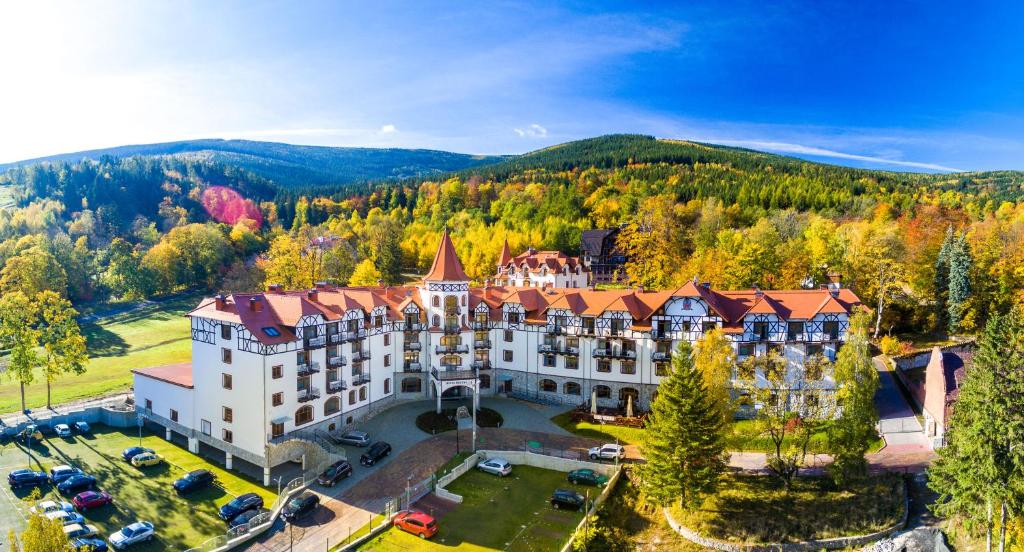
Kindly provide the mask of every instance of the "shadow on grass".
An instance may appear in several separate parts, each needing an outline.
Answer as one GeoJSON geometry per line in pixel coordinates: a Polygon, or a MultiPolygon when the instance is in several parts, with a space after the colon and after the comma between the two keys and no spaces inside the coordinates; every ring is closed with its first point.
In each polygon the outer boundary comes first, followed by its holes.
{"type": "Polygon", "coordinates": [[[118,334],[101,325],[94,323],[85,323],[81,328],[83,336],[86,338],[86,345],[91,357],[121,356],[125,355],[130,345],[118,334]]]}

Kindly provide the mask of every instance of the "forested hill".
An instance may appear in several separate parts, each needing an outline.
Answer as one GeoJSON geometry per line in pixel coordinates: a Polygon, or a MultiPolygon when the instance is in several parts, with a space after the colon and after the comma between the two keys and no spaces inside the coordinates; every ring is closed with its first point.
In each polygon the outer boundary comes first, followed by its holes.
{"type": "Polygon", "coordinates": [[[205,160],[236,167],[270,181],[283,188],[300,187],[343,187],[350,184],[399,179],[432,177],[478,165],[503,160],[501,156],[482,156],[421,149],[379,148],[350,148],[294,145],[281,143],[238,140],[204,139],[141,145],[132,145],[63,154],[0,165],[0,172],[13,167],[33,165],[46,162],[55,163],[66,162],[73,163],[86,159],[97,161],[104,158],[118,159],[139,156],[171,156],[192,160],[205,160]]]}

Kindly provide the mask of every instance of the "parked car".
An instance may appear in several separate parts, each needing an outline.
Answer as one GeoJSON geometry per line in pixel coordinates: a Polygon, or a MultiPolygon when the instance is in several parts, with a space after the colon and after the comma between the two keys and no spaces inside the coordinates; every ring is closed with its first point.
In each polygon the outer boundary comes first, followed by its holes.
{"type": "Polygon", "coordinates": [[[594,447],[588,450],[590,459],[621,459],[625,457],[625,449],[623,446],[615,444],[606,444],[599,447],[594,447]]]}
{"type": "Polygon", "coordinates": [[[30,508],[30,513],[44,515],[57,511],[61,511],[74,512],[74,507],[71,503],[60,501],[46,500],[38,503],[34,506],[30,508]]]}
{"type": "Polygon", "coordinates": [[[173,487],[179,494],[183,494],[194,491],[207,486],[212,483],[215,479],[214,475],[210,471],[203,469],[190,472],[183,477],[173,482],[173,487]]]}
{"type": "Polygon", "coordinates": [[[84,473],[82,470],[66,465],[60,465],[53,468],[52,467],[49,473],[49,479],[52,484],[56,485],[75,475],[80,475],[84,473]]]}
{"type": "Polygon", "coordinates": [[[237,497],[224,505],[219,510],[219,516],[226,521],[230,521],[235,517],[242,513],[253,509],[257,510],[263,507],[263,499],[257,493],[247,493],[237,497]]]}
{"type": "Polygon", "coordinates": [[[11,472],[8,477],[8,483],[12,489],[31,487],[40,487],[46,484],[48,480],[47,474],[44,472],[25,469],[20,469],[11,472]]]}
{"type": "Polygon", "coordinates": [[[127,526],[112,534],[109,538],[110,544],[116,549],[122,549],[140,542],[150,541],[155,535],[155,530],[152,523],[145,521],[138,521],[127,526]]]}
{"type": "Polygon", "coordinates": [[[145,467],[158,465],[163,461],[163,457],[158,454],[151,452],[145,452],[140,454],[133,456],[130,461],[133,466],[138,467],[145,467]]]}
{"type": "Polygon", "coordinates": [[[568,509],[577,511],[582,510],[585,504],[586,500],[584,496],[572,490],[564,489],[556,489],[550,499],[551,505],[556,509],[568,509]]]}
{"type": "Polygon", "coordinates": [[[51,520],[58,520],[65,526],[73,524],[77,524],[84,525],[86,520],[82,515],[76,512],[68,512],[63,510],[59,510],[46,514],[46,517],[51,520]]]}
{"type": "Polygon", "coordinates": [[[608,483],[609,478],[590,469],[580,469],[578,470],[569,471],[567,480],[571,483],[576,484],[590,485],[602,487],[608,483]]]}
{"type": "Polygon", "coordinates": [[[510,462],[503,458],[491,458],[478,463],[476,467],[480,470],[491,474],[503,477],[509,475],[512,471],[512,466],[510,462]]]}
{"type": "Polygon", "coordinates": [[[72,437],[72,432],[70,427],[66,424],[58,424],[54,426],[54,430],[57,436],[63,438],[68,438],[72,437]]]}
{"type": "Polygon", "coordinates": [[[369,434],[365,432],[352,430],[345,433],[338,439],[338,443],[341,444],[360,447],[367,447],[371,442],[369,434]]]}
{"type": "Polygon", "coordinates": [[[301,495],[290,500],[282,511],[282,516],[287,521],[291,522],[313,511],[319,504],[319,497],[315,494],[310,492],[306,492],[301,495]]]}
{"type": "Polygon", "coordinates": [[[96,537],[84,537],[71,540],[71,545],[75,552],[106,552],[108,549],[108,545],[103,539],[96,537]]]}
{"type": "Polygon", "coordinates": [[[91,429],[88,423],[84,421],[80,421],[73,424],[73,429],[81,434],[90,433],[91,429]]]}
{"type": "Polygon", "coordinates": [[[233,529],[246,524],[253,520],[257,516],[269,512],[269,510],[262,508],[257,509],[252,509],[241,513],[233,518],[229,523],[229,527],[233,529]]]}
{"type": "Polygon", "coordinates": [[[413,510],[402,510],[397,513],[393,522],[395,527],[424,539],[434,536],[438,531],[438,525],[436,521],[433,517],[421,512],[413,510]]]}
{"type": "Polygon", "coordinates": [[[113,502],[112,498],[108,493],[100,491],[86,491],[76,495],[72,500],[74,507],[83,512],[109,504],[113,502]]]}
{"type": "Polygon", "coordinates": [[[154,451],[150,449],[137,446],[126,448],[122,453],[122,458],[127,461],[131,462],[132,458],[140,454],[147,453],[154,453],[154,451]]]}
{"type": "Polygon", "coordinates": [[[42,432],[38,428],[36,425],[29,425],[18,433],[16,437],[16,440],[24,444],[29,445],[40,443],[43,438],[42,432]]]}
{"type": "Polygon", "coordinates": [[[324,470],[318,477],[317,481],[320,485],[332,487],[340,480],[351,476],[353,472],[352,465],[346,460],[339,460],[324,470]]]}
{"type": "Polygon", "coordinates": [[[94,537],[98,532],[96,527],[92,525],[74,524],[63,526],[64,534],[70,539],[74,539],[86,537],[94,537]]]}
{"type": "Polygon", "coordinates": [[[83,474],[76,474],[66,479],[57,485],[57,489],[61,494],[68,495],[75,495],[85,491],[94,489],[97,482],[95,477],[83,474]]]}
{"type": "Polygon", "coordinates": [[[382,441],[378,441],[371,445],[366,452],[361,455],[360,460],[360,464],[368,467],[373,465],[385,457],[389,455],[392,449],[391,445],[382,441]]]}

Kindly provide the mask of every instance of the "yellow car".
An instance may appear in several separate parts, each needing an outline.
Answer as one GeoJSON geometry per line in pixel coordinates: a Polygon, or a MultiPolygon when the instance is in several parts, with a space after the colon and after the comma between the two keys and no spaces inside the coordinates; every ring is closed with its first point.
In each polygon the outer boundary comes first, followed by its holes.
{"type": "Polygon", "coordinates": [[[139,467],[154,466],[163,462],[163,458],[159,454],[153,453],[144,453],[134,456],[131,460],[132,466],[139,467]]]}

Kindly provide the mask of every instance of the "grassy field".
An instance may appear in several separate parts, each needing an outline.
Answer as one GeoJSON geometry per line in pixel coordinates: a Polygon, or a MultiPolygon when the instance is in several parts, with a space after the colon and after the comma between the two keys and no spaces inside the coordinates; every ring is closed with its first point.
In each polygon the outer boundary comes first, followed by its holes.
{"type": "MultiPolygon", "coordinates": [[[[63,376],[52,384],[52,403],[57,404],[129,389],[132,381],[130,369],[188,361],[191,355],[191,342],[189,320],[182,316],[198,304],[198,296],[188,295],[130,312],[106,318],[97,323],[86,323],[81,326],[86,339],[90,361],[84,374],[63,376]]],[[[19,385],[7,378],[0,382],[0,413],[21,411],[19,385]]],[[[29,408],[38,408],[46,405],[46,382],[37,374],[36,382],[26,387],[26,400],[29,408]]]]}
{"type": "Polygon", "coordinates": [[[754,543],[793,542],[802,540],[819,539],[870,533],[892,525],[901,517],[904,504],[904,485],[901,476],[891,474],[870,478],[848,490],[834,490],[829,479],[821,477],[803,477],[795,479],[794,488],[787,492],[774,477],[731,475],[719,486],[719,492],[711,497],[696,511],[682,511],[677,504],[671,512],[676,521],[701,534],[732,542],[754,543]]]}
{"type": "MultiPolygon", "coordinates": [[[[158,538],[148,545],[137,547],[139,551],[187,549],[224,532],[227,525],[217,517],[217,509],[235,496],[249,492],[260,493],[269,508],[275,497],[275,493],[233,472],[228,472],[155,435],[144,433],[142,443],[165,457],[168,462],[149,468],[137,469],[121,459],[120,453],[125,448],[140,444],[135,430],[122,430],[97,426],[93,435],[65,439],[53,437],[30,449],[32,456],[30,468],[43,470],[59,464],[70,464],[80,468],[99,479],[99,487],[112,495],[115,503],[85,514],[87,522],[98,527],[101,536],[105,538],[121,527],[137,520],[145,520],[155,523],[158,538]],[[207,468],[215,473],[220,484],[181,498],[175,494],[170,484],[189,470],[207,468]]],[[[10,442],[0,451],[0,467],[3,473],[29,466],[26,450],[10,442]]],[[[26,498],[28,491],[19,491],[13,498],[18,509],[25,513],[32,504],[26,498]]],[[[46,498],[60,500],[55,489],[47,487],[46,498]]],[[[5,499],[0,505],[0,510],[12,508],[5,499]]]]}
{"type": "Polygon", "coordinates": [[[586,422],[576,422],[571,419],[571,411],[556,416],[551,419],[555,424],[570,432],[580,436],[596,439],[606,442],[617,442],[624,445],[638,445],[642,441],[644,430],[640,428],[633,428],[604,424],[598,424],[586,422]]]}
{"type": "Polygon", "coordinates": [[[582,513],[554,510],[547,501],[555,488],[575,488],[579,493],[595,496],[597,491],[592,487],[576,487],[567,483],[565,473],[524,466],[516,466],[511,476],[502,479],[473,469],[451,484],[449,490],[464,497],[464,503],[439,518],[440,531],[429,542],[394,528],[389,529],[359,549],[380,552],[415,550],[431,551],[454,550],[469,552],[494,550],[521,551],[558,550],[566,541],[582,517],[582,513]]]}

